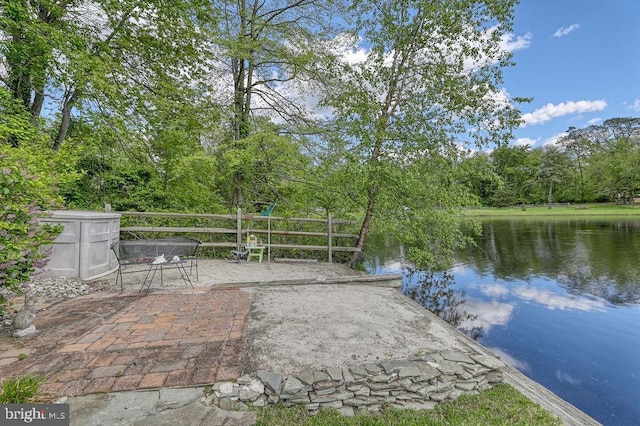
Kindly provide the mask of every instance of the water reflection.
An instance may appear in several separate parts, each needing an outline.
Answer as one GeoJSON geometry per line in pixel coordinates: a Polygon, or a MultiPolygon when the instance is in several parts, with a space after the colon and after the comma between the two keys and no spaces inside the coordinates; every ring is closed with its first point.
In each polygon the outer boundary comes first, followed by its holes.
{"type": "Polygon", "coordinates": [[[413,300],[417,302],[450,324],[475,337],[481,335],[481,329],[472,327],[464,329],[461,325],[475,319],[475,315],[470,314],[461,307],[465,302],[466,290],[452,288],[455,284],[454,277],[450,272],[445,272],[441,274],[436,274],[432,271],[426,271],[417,269],[405,268],[405,273],[406,283],[403,287],[403,293],[413,300]]]}
{"type": "MultiPolygon", "coordinates": [[[[483,235],[477,239],[477,246],[468,248],[458,254],[460,262],[473,265],[480,274],[491,274],[506,281],[519,280],[529,282],[535,277],[544,276],[555,280],[572,295],[593,295],[604,299],[615,305],[636,303],[640,300],[640,221],[616,221],[577,219],[553,220],[518,219],[495,219],[482,222],[483,235]]],[[[546,295],[538,295],[541,300],[546,295]]]]}
{"type": "MultiPolygon", "coordinates": [[[[502,219],[482,222],[484,234],[478,238],[476,247],[470,247],[457,254],[456,265],[448,270],[455,278],[450,283],[449,289],[464,291],[464,303],[456,305],[472,317],[461,323],[462,327],[482,329],[481,343],[525,374],[603,423],[615,425],[637,424],[640,417],[640,375],[635,373],[640,370],[640,275],[640,221],[590,220],[582,219],[562,220],[502,219]]],[[[367,270],[372,273],[399,272],[407,263],[401,248],[386,239],[384,243],[368,245],[365,255],[367,270]]]]}

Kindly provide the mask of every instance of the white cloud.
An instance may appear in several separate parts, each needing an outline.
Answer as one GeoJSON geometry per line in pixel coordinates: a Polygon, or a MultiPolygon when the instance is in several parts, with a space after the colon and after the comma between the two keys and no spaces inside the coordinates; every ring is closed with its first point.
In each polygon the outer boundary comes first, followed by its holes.
{"type": "Polygon", "coordinates": [[[487,333],[493,326],[504,326],[508,324],[511,319],[516,306],[509,303],[501,303],[495,300],[488,302],[484,302],[478,299],[468,297],[462,306],[464,311],[476,316],[474,319],[464,321],[460,326],[469,328],[480,327],[487,333]]]}
{"type": "Polygon", "coordinates": [[[501,349],[496,347],[488,347],[488,349],[496,355],[502,360],[508,364],[516,368],[521,371],[526,372],[531,371],[529,364],[524,361],[520,361],[501,349]]]}
{"type": "Polygon", "coordinates": [[[505,296],[509,294],[509,290],[505,285],[497,284],[491,284],[483,285],[481,289],[482,293],[486,294],[488,296],[494,297],[505,296]]]}
{"type": "Polygon", "coordinates": [[[558,309],[563,310],[596,311],[604,312],[605,305],[602,301],[581,297],[557,294],[541,289],[521,286],[513,290],[513,294],[523,299],[535,302],[543,305],[552,310],[558,309]]]}
{"type": "Polygon", "coordinates": [[[581,27],[580,26],[579,24],[573,24],[568,27],[562,27],[557,30],[552,36],[553,37],[559,38],[567,35],[575,30],[576,30],[581,27]]]}
{"type": "Polygon", "coordinates": [[[537,140],[525,137],[526,138],[520,138],[516,139],[515,144],[515,146],[533,146],[536,144],[537,140]]]}
{"type": "Polygon", "coordinates": [[[629,108],[633,110],[638,111],[640,112],[640,99],[636,99],[633,104],[633,105],[629,107],[629,108]]]}
{"type": "Polygon", "coordinates": [[[516,36],[512,33],[507,33],[509,34],[504,34],[501,38],[500,45],[501,49],[508,52],[512,52],[523,49],[527,48],[531,45],[532,33],[527,33],[522,36],[516,36]]]}
{"type": "Polygon", "coordinates": [[[528,125],[535,125],[542,124],[552,119],[570,114],[575,114],[587,112],[599,111],[603,110],[607,107],[607,103],[603,100],[588,101],[582,100],[577,102],[573,101],[564,102],[556,105],[549,103],[531,113],[527,113],[522,116],[523,121],[524,121],[521,127],[525,127],[528,125]]]}
{"type": "Polygon", "coordinates": [[[603,119],[599,117],[597,117],[592,119],[591,119],[587,121],[587,124],[590,125],[594,125],[600,123],[603,119]]]}
{"type": "Polygon", "coordinates": [[[560,139],[568,135],[568,133],[566,132],[562,132],[550,137],[543,142],[541,146],[557,145],[560,139]]]}

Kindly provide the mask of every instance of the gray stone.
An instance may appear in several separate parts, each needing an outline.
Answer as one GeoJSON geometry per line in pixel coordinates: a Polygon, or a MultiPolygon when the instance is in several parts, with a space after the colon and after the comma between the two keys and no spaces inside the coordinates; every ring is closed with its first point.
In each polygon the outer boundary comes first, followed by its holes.
{"type": "Polygon", "coordinates": [[[337,391],[338,390],[334,387],[330,387],[332,388],[320,389],[315,391],[316,394],[319,395],[328,395],[333,393],[337,391]]]}
{"type": "Polygon", "coordinates": [[[243,375],[236,380],[236,383],[240,385],[250,385],[252,380],[250,376],[248,375],[243,375]]]}
{"type": "Polygon", "coordinates": [[[221,398],[218,404],[219,408],[220,408],[227,411],[244,411],[248,410],[248,406],[247,405],[243,403],[238,401],[234,401],[229,398],[221,398]]]}
{"type": "Polygon", "coordinates": [[[265,395],[261,395],[259,398],[252,402],[252,406],[257,407],[266,407],[268,404],[268,400],[266,396],[265,395]]]}
{"type": "Polygon", "coordinates": [[[471,358],[478,363],[489,369],[497,369],[502,368],[505,366],[504,362],[495,357],[490,356],[486,355],[471,355],[471,358]]]}
{"type": "Polygon", "coordinates": [[[262,394],[264,393],[264,384],[258,379],[251,379],[249,386],[249,390],[262,394]]]}
{"type": "Polygon", "coordinates": [[[239,394],[240,386],[232,382],[221,382],[214,385],[213,389],[216,396],[220,398],[232,398],[237,399],[239,394]]]}
{"type": "Polygon", "coordinates": [[[502,371],[498,370],[494,370],[490,372],[488,372],[485,376],[486,378],[489,383],[501,383],[504,379],[504,375],[502,371]]]}
{"type": "Polygon", "coordinates": [[[331,380],[322,380],[324,381],[314,382],[313,387],[314,391],[315,390],[334,389],[342,383],[341,381],[337,383],[336,383],[331,380]]]}
{"type": "Polygon", "coordinates": [[[348,384],[354,382],[355,380],[353,376],[351,374],[348,369],[343,369],[342,372],[342,374],[344,382],[348,384]]]}
{"type": "Polygon", "coordinates": [[[406,366],[401,368],[398,372],[398,377],[401,379],[412,377],[421,376],[422,374],[421,370],[417,364],[416,365],[406,366]]]}
{"type": "Polygon", "coordinates": [[[36,326],[32,324],[31,325],[24,329],[19,329],[13,332],[12,335],[13,337],[20,338],[28,336],[36,333],[36,326]]]}
{"type": "Polygon", "coordinates": [[[371,391],[368,387],[364,386],[361,386],[360,390],[354,391],[354,395],[359,396],[363,396],[367,397],[370,395],[371,391]]]}
{"type": "Polygon", "coordinates": [[[349,372],[352,374],[354,378],[358,378],[358,379],[367,377],[369,374],[367,370],[363,367],[360,366],[357,366],[349,368],[349,372]]]}
{"type": "Polygon", "coordinates": [[[419,365],[419,368],[421,372],[421,375],[411,379],[415,382],[422,382],[437,378],[442,374],[438,369],[427,363],[419,365]]]}
{"type": "Polygon", "coordinates": [[[343,402],[344,405],[346,405],[358,407],[363,407],[378,403],[376,399],[359,397],[355,397],[353,398],[345,399],[343,402]]]}
{"type": "Polygon", "coordinates": [[[312,385],[314,382],[314,377],[313,370],[305,370],[296,376],[302,382],[308,385],[312,385]]]}
{"type": "Polygon", "coordinates": [[[353,407],[351,406],[343,406],[339,408],[338,407],[338,411],[342,416],[351,417],[355,416],[355,411],[353,407]]]}
{"type": "Polygon", "coordinates": [[[380,365],[384,370],[386,374],[398,373],[403,368],[416,366],[418,365],[416,362],[406,361],[390,360],[380,362],[380,365]]]}
{"type": "Polygon", "coordinates": [[[389,383],[394,380],[397,376],[382,374],[377,374],[379,375],[371,376],[369,380],[374,383],[389,383]]]}
{"type": "Polygon", "coordinates": [[[330,376],[331,380],[336,381],[341,381],[343,380],[342,371],[341,369],[331,367],[326,369],[327,374],[330,376]]]}
{"type": "Polygon", "coordinates": [[[477,377],[489,371],[490,371],[490,369],[481,365],[482,364],[476,364],[468,365],[464,364],[463,368],[474,377],[477,377]]]}
{"type": "Polygon", "coordinates": [[[343,407],[343,405],[342,401],[334,401],[330,402],[320,403],[320,407],[323,408],[328,408],[339,409],[343,407]]]}
{"type": "Polygon", "coordinates": [[[457,351],[443,351],[439,354],[446,360],[461,363],[474,364],[474,360],[468,355],[464,353],[457,351]]]}
{"type": "Polygon", "coordinates": [[[380,365],[373,363],[369,363],[371,364],[367,364],[363,367],[370,373],[375,374],[382,373],[383,369],[380,365]]]}
{"type": "Polygon", "coordinates": [[[444,401],[449,398],[449,397],[452,392],[452,390],[447,390],[445,391],[437,392],[429,394],[429,398],[434,401],[439,402],[444,401]]]}
{"type": "Polygon", "coordinates": [[[311,402],[324,403],[331,402],[335,401],[339,399],[347,399],[345,398],[341,398],[337,397],[334,395],[319,395],[314,392],[312,392],[308,394],[311,401],[311,402]]]}
{"type": "Polygon", "coordinates": [[[326,381],[331,380],[329,375],[326,372],[318,370],[313,371],[314,379],[314,384],[317,382],[322,382],[326,381]]]}
{"type": "Polygon", "coordinates": [[[366,386],[372,390],[376,391],[379,390],[400,390],[404,388],[397,383],[372,383],[368,382],[364,384],[366,386]]]}
{"type": "Polygon", "coordinates": [[[261,394],[256,392],[249,389],[244,389],[239,391],[238,397],[240,401],[248,401],[252,402],[256,400],[260,397],[261,394]]]}
{"type": "Polygon", "coordinates": [[[157,411],[161,411],[179,408],[198,400],[198,399],[202,394],[202,389],[196,388],[170,389],[160,388],[158,395],[158,400],[155,407],[157,411]]]}
{"type": "Polygon", "coordinates": [[[460,365],[456,363],[451,361],[443,360],[438,363],[436,367],[439,371],[446,375],[458,375],[464,373],[464,369],[460,365]]]}
{"type": "MultiPolygon", "coordinates": [[[[37,294],[30,288],[25,294],[24,303],[23,307],[16,314],[13,319],[13,326],[17,332],[28,329],[31,327],[36,318],[37,312],[37,294]]],[[[19,338],[24,336],[15,336],[19,338]]]]}
{"type": "Polygon", "coordinates": [[[371,391],[370,395],[372,396],[379,397],[386,397],[390,395],[390,391],[384,390],[379,390],[377,391],[371,391]]]}
{"type": "Polygon", "coordinates": [[[419,400],[424,398],[420,395],[416,393],[410,392],[406,393],[402,393],[395,395],[393,396],[395,396],[397,400],[419,400]]]}
{"type": "Polygon", "coordinates": [[[475,381],[471,381],[467,380],[465,381],[459,381],[454,384],[455,388],[465,391],[470,391],[477,387],[477,382],[475,381]]]}
{"type": "Polygon", "coordinates": [[[310,403],[305,405],[307,410],[311,411],[319,409],[320,405],[320,403],[310,403]]]}
{"type": "Polygon", "coordinates": [[[280,393],[281,388],[284,382],[284,378],[282,374],[262,370],[258,370],[257,376],[270,391],[276,394],[280,393]]]}
{"type": "Polygon", "coordinates": [[[293,376],[289,376],[285,381],[281,394],[284,398],[285,395],[293,395],[298,393],[304,389],[311,390],[311,387],[302,383],[299,379],[293,376]]]}

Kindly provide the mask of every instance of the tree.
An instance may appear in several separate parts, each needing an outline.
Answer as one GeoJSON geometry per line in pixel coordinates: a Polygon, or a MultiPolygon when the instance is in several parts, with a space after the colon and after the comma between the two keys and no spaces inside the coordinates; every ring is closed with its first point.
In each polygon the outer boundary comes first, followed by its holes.
{"type": "MultiPolygon", "coordinates": [[[[238,152],[250,146],[245,140],[253,133],[260,133],[259,126],[251,120],[257,117],[268,117],[286,128],[290,134],[297,125],[303,127],[305,132],[317,132],[312,129],[312,113],[306,108],[302,99],[303,93],[323,84],[323,62],[328,53],[323,47],[325,43],[319,42],[334,37],[340,2],[336,0],[301,0],[291,1],[279,0],[266,2],[257,0],[225,1],[219,3],[216,13],[220,17],[216,28],[211,29],[211,46],[215,79],[210,90],[226,101],[230,109],[228,119],[231,129],[230,148],[222,148],[228,151],[238,152]],[[231,87],[224,87],[219,81],[230,82],[231,87]]],[[[244,202],[244,188],[253,184],[243,169],[236,169],[234,176],[234,205],[241,206],[244,202]]]]}
{"type": "MultiPolygon", "coordinates": [[[[386,230],[409,220],[412,228],[411,237],[419,248],[421,262],[436,261],[435,252],[443,254],[465,241],[459,230],[463,217],[455,209],[468,200],[449,177],[450,170],[457,161],[459,145],[470,144],[481,146],[489,142],[506,143],[514,126],[519,123],[519,115],[511,103],[498,96],[502,67],[508,65],[510,55],[499,47],[500,38],[510,29],[515,1],[458,1],[436,2],[422,0],[354,1],[351,10],[357,18],[356,30],[367,49],[366,58],[357,64],[337,63],[335,75],[342,78],[325,103],[335,109],[335,124],[350,142],[349,149],[363,166],[365,187],[361,190],[366,195],[362,206],[363,216],[357,247],[361,250],[373,223],[386,230]],[[428,162],[441,166],[439,174],[428,162]]],[[[360,255],[357,251],[350,263],[355,263],[360,255]]]]}
{"type": "Polygon", "coordinates": [[[572,164],[577,171],[576,176],[578,180],[576,183],[576,191],[577,189],[576,199],[582,202],[586,202],[587,195],[586,188],[587,183],[585,173],[585,169],[588,165],[589,159],[593,151],[593,143],[589,138],[589,132],[582,129],[577,129],[572,127],[567,130],[567,135],[561,138],[559,142],[572,161],[572,164]]]}
{"type": "Polygon", "coordinates": [[[569,137],[573,136],[577,132],[589,145],[588,167],[584,170],[591,176],[591,184],[600,198],[625,202],[630,202],[640,187],[640,170],[637,165],[640,154],[640,118],[627,117],[629,118],[614,118],[606,120],[600,125],[589,126],[578,131],[570,132],[569,137]]]}
{"type": "Polygon", "coordinates": [[[546,186],[548,190],[547,195],[547,199],[548,209],[552,209],[552,205],[554,200],[554,191],[559,186],[566,181],[571,169],[570,164],[570,160],[566,153],[556,146],[549,146],[541,150],[540,161],[539,165],[534,177],[535,182],[546,186]]]}
{"type": "MultiPolygon", "coordinates": [[[[38,122],[44,104],[56,111],[54,148],[58,149],[66,140],[74,112],[96,120],[113,120],[111,126],[124,128],[142,131],[154,121],[150,116],[166,101],[182,102],[187,105],[193,91],[190,85],[200,70],[200,60],[204,52],[200,47],[197,22],[203,16],[207,16],[208,5],[198,0],[171,1],[163,0],[128,0],[120,1],[100,0],[93,2],[76,0],[66,1],[59,0],[45,1],[26,0],[22,1],[3,1],[2,6],[0,51],[6,64],[6,74],[3,81],[14,97],[22,102],[26,110],[31,112],[33,123],[38,122]]],[[[48,114],[47,119],[53,119],[55,114],[48,114]]]]}
{"type": "MultiPolygon", "coordinates": [[[[55,154],[46,146],[47,138],[31,125],[29,113],[23,109],[22,101],[14,99],[7,90],[0,88],[0,289],[7,289],[19,293],[37,268],[42,268],[46,263],[48,252],[41,250],[42,246],[51,242],[59,232],[58,228],[39,224],[38,219],[45,215],[45,211],[60,204],[61,199],[57,193],[57,185],[75,179],[73,153],[68,151],[55,154]],[[9,141],[10,139],[24,146],[14,147],[9,141]]],[[[6,301],[4,292],[0,291],[0,316],[6,301]]]]}
{"type": "Polygon", "coordinates": [[[527,184],[535,170],[530,148],[527,146],[500,146],[493,151],[490,156],[496,172],[501,179],[501,184],[494,194],[493,201],[494,205],[503,207],[520,203],[524,203],[530,201],[530,185],[527,184]]]}

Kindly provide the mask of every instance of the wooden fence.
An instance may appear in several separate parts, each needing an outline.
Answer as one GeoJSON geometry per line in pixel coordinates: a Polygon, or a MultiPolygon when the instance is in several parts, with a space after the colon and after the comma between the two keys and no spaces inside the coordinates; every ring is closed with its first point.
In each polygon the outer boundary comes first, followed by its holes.
{"type": "Polygon", "coordinates": [[[236,215],[214,214],[192,214],[149,212],[116,212],[122,215],[120,232],[121,239],[140,238],[149,238],[148,233],[158,237],[178,234],[196,237],[202,241],[201,247],[210,249],[225,248],[240,250],[248,235],[255,235],[266,248],[269,260],[275,250],[280,254],[295,253],[299,251],[313,251],[326,253],[328,262],[332,262],[335,252],[356,252],[355,242],[359,236],[352,231],[357,223],[353,221],[334,219],[330,213],[326,219],[314,218],[290,218],[271,216],[262,216],[258,214],[244,214],[239,207],[236,215]]]}

